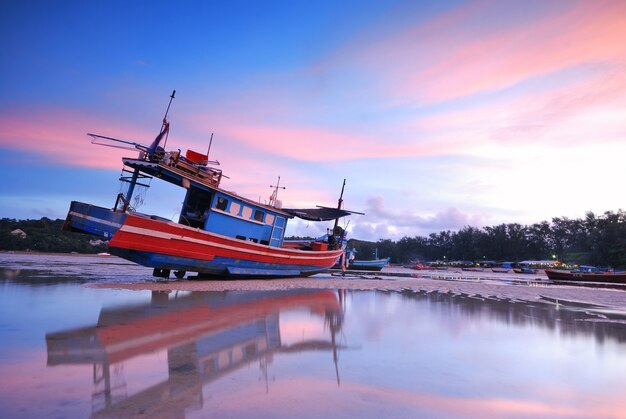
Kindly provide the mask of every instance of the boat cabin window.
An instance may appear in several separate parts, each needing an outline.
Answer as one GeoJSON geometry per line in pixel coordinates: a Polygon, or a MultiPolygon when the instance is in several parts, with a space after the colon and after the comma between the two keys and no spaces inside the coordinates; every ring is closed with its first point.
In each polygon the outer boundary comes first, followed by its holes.
{"type": "Polygon", "coordinates": [[[242,217],[246,219],[250,219],[252,214],[252,208],[250,207],[244,206],[242,212],[242,217]]]}
{"type": "Polygon", "coordinates": [[[226,210],[228,204],[228,200],[222,197],[218,197],[217,200],[216,205],[216,209],[224,211],[226,210]]]}
{"type": "Polygon", "coordinates": [[[229,213],[236,216],[237,214],[238,216],[241,206],[239,203],[235,202],[231,202],[229,210],[229,213]]]}
{"type": "Polygon", "coordinates": [[[263,221],[263,215],[264,215],[263,211],[257,210],[255,210],[254,215],[254,220],[261,222],[263,221]]]}
{"type": "Polygon", "coordinates": [[[266,216],[266,221],[264,222],[268,225],[273,225],[275,217],[273,214],[269,214],[269,212],[266,216]]]}

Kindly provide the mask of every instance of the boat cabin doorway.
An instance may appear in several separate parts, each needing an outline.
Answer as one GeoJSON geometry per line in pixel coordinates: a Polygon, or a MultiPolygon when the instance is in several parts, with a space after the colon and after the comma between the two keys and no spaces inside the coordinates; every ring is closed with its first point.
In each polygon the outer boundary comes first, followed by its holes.
{"type": "Polygon", "coordinates": [[[212,193],[206,190],[192,187],[187,192],[181,213],[179,223],[185,225],[197,228],[204,228],[207,218],[208,218],[212,199],[212,193]]]}

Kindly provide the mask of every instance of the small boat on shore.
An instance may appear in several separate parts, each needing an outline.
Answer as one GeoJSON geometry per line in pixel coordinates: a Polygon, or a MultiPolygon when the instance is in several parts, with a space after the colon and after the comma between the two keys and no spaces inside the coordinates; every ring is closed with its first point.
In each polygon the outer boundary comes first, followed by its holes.
{"type": "Polygon", "coordinates": [[[491,271],[495,273],[509,273],[510,269],[506,268],[491,268],[491,271]]]}
{"type": "Polygon", "coordinates": [[[361,270],[378,271],[382,270],[384,266],[386,266],[390,259],[391,258],[383,258],[385,259],[365,260],[354,260],[349,262],[347,269],[352,270],[361,270]]]}
{"type": "Polygon", "coordinates": [[[514,273],[521,274],[537,274],[538,272],[538,270],[533,268],[523,267],[521,268],[515,268],[513,269],[514,273]]]}
{"type": "Polygon", "coordinates": [[[375,249],[374,255],[374,259],[370,260],[362,260],[356,259],[356,249],[346,249],[345,253],[348,263],[346,269],[351,270],[381,271],[388,263],[391,257],[383,258],[378,258],[377,249],[375,249]]]}
{"type": "Polygon", "coordinates": [[[217,161],[210,161],[208,155],[189,150],[183,155],[179,150],[164,150],[169,130],[167,115],[176,91],[171,96],[160,132],[150,146],[89,133],[95,144],[140,151],[138,157],[123,157],[123,173],[120,181],[127,183],[127,192],[119,194],[112,209],[76,201],[72,201],[63,230],[93,234],[108,241],[109,253],[153,269],[153,276],[167,278],[172,270],[177,278],[183,278],[187,272],[198,273],[198,277],[209,276],[232,276],[255,277],[307,276],[328,270],[342,257],[346,243],[346,231],[338,225],[339,218],[356,213],[342,209],[343,186],[337,207],[320,207],[305,209],[286,209],[277,198],[280,176],[267,204],[253,201],[221,188],[220,183],[224,177],[217,161]],[[177,222],[154,215],[140,213],[131,207],[133,192],[137,186],[147,187],[147,181],[156,178],[185,189],[186,193],[177,222]],[[285,240],[287,220],[295,217],[310,221],[334,221],[334,225],[323,238],[302,243],[285,240]]]}
{"type": "Polygon", "coordinates": [[[618,283],[626,283],[626,272],[596,271],[587,272],[574,270],[570,271],[551,269],[545,269],[546,274],[550,280],[578,281],[581,282],[595,282],[618,283]]]}

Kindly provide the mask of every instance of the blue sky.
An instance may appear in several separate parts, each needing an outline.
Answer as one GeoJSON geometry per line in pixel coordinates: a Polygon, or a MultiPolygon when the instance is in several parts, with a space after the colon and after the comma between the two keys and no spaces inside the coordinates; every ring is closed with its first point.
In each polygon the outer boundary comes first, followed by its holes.
{"type": "MultiPolygon", "coordinates": [[[[3,153],[0,218],[64,218],[71,199],[111,206],[119,189],[122,151],[90,145],[87,131],[147,143],[157,134],[172,89],[178,92],[170,112],[171,132],[167,146],[204,151],[213,132],[213,154],[229,177],[222,186],[253,199],[267,200],[278,175],[286,188],[280,196],[286,206],[333,205],[346,177],[345,206],[367,214],[349,219],[353,237],[365,239],[398,238],[448,229],[516,222],[527,224],[559,216],[582,217],[586,211],[601,212],[623,208],[624,196],[615,186],[626,180],[623,158],[626,147],[626,3],[617,1],[494,2],[490,1],[406,2],[183,2],[39,2],[5,2],[0,8],[0,77],[3,93],[0,97],[0,148],[3,153]]],[[[182,198],[181,192],[154,184],[140,210],[173,218],[182,198]]],[[[315,235],[327,227],[295,222],[290,233],[315,235]]]]}

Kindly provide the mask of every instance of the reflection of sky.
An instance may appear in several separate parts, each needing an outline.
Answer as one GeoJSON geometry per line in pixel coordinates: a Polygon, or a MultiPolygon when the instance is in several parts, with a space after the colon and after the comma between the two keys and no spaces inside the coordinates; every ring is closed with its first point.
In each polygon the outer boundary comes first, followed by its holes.
{"type": "Polygon", "coordinates": [[[306,340],[322,340],[327,338],[328,331],[324,329],[324,324],[319,321],[319,316],[315,316],[310,312],[301,310],[295,311],[281,311],[279,319],[281,344],[288,346],[306,340]]]}
{"type": "Polygon", "coordinates": [[[625,384],[626,362],[626,351],[612,339],[601,343],[586,335],[567,336],[559,331],[533,326],[531,321],[522,326],[494,320],[487,312],[469,318],[456,307],[443,304],[402,302],[402,297],[392,294],[384,298],[368,293],[353,294],[352,313],[346,316],[345,333],[350,336],[363,336],[361,345],[353,341],[354,345],[367,347],[367,350],[348,351],[342,358],[342,369],[345,382],[351,373],[355,375],[354,381],[384,388],[431,393],[443,396],[477,399],[528,400],[558,407],[585,408],[588,400],[600,396],[605,391],[613,397],[615,386],[625,384]],[[378,311],[370,309],[381,299],[386,302],[385,307],[394,307],[393,322],[381,317],[378,311]],[[373,324],[382,333],[372,334],[369,327],[373,324]],[[370,368],[362,369],[363,364],[368,364],[370,368]]]}
{"type": "MultiPolygon", "coordinates": [[[[484,303],[467,299],[413,297],[387,292],[348,292],[344,321],[338,334],[338,379],[332,351],[325,349],[277,352],[201,381],[201,403],[194,395],[184,407],[188,417],[294,417],[361,417],[618,417],[626,408],[621,392],[626,381],[626,332],[624,325],[616,322],[611,330],[600,324],[594,325],[586,314],[566,316],[552,307],[533,311],[521,303],[484,303]]],[[[115,315],[115,308],[151,301],[147,292],[92,289],[69,284],[33,286],[5,281],[0,291],[0,376],[0,408],[7,417],[86,416],[91,412],[92,393],[99,388],[92,383],[92,364],[46,366],[46,333],[95,325],[102,306],[115,315]]],[[[137,395],[167,379],[168,374],[176,374],[181,393],[167,396],[184,398],[196,392],[181,380],[199,376],[190,368],[167,372],[171,354],[162,349],[137,355],[112,366],[116,381],[125,385],[122,397],[137,395]]],[[[322,316],[305,309],[282,310],[279,319],[281,343],[285,346],[308,340],[330,340],[330,332],[322,316]]],[[[180,343],[179,354],[196,343],[191,339],[180,343]]],[[[147,400],[156,407],[161,400],[147,400]]]]}

